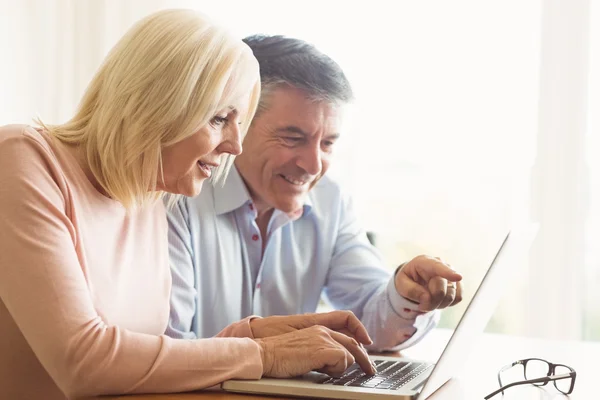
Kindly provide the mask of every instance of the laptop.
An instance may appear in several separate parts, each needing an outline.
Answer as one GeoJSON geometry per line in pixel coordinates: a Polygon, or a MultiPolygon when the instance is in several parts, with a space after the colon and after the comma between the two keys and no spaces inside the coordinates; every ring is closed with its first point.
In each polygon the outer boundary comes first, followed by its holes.
{"type": "Polygon", "coordinates": [[[288,379],[265,378],[258,380],[230,380],[222,383],[222,389],[233,392],[253,394],[336,399],[368,399],[421,400],[426,399],[456,374],[467,360],[473,343],[483,331],[494,311],[507,282],[511,277],[515,265],[524,258],[537,230],[533,228],[510,232],[504,236],[502,243],[477,288],[462,317],[436,364],[419,360],[401,357],[369,356],[379,370],[374,377],[366,376],[355,363],[338,379],[321,373],[311,372],[300,377],[288,379]]]}

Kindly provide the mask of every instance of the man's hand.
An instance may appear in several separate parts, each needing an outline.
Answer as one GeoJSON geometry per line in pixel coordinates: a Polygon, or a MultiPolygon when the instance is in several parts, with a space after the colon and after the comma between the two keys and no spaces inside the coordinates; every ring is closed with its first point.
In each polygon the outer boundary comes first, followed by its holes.
{"type": "Polygon", "coordinates": [[[258,318],[251,320],[250,325],[254,338],[257,339],[275,336],[311,327],[317,325],[325,327],[333,331],[342,333],[354,339],[361,344],[369,345],[373,343],[368,334],[366,329],[357,317],[350,311],[334,311],[326,313],[310,313],[298,315],[286,316],[274,316],[262,318],[258,318]]]}
{"type": "Polygon", "coordinates": [[[419,304],[419,310],[425,312],[431,311],[437,309],[442,309],[459,303],[462,299],[462,276],[451,268],[450,266],[439,259],[427,256],[418,256],[403,266],[397,273],[395,277],[395,286],[398,293],[404,297],[419,304]]]}

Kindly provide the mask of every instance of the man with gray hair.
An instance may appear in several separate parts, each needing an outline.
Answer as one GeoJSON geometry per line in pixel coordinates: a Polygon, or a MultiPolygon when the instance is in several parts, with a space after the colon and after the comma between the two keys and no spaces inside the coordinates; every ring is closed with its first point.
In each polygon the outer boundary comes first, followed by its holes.
{"type": "Polygon", "coordinates": [[[461,275],[439,259],[422,255],[401,265],[393,274],[387,270],[377,249],[369,243],[365,232],[358,223],[350,201],[338,185],[326,175],[340,131],[344,107],[353,97],[351,86],[337,63],[306,42],[288,37],[255,35],[244,39],[259,62],[262,84],[260,105],[243,144],[243,153],[237,158],[224,184],[206,187],[198,197],[181,199],[169,212],[169,239],[173,281],[170,323],[166,334],[180,338],[211,337],[231,323],[251,315],[268,316],[315,312],[322,296],[333,308],[351,310],[364,324],[373,340],[372,349],[398,350],[416,343],[437,323],[438,310],[458,303],[462,298],[461,275]]]}

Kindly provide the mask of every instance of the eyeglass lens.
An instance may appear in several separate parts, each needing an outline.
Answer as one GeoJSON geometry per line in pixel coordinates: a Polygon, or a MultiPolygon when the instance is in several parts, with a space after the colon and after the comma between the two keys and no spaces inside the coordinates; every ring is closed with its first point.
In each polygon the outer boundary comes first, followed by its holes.
{"type": "MultiPolygon", "coordinates": [[[[524,364],[524,376],[527,381],[552,375],[560,375],[569,374],[570,370],[565,366],[559,365],[555,365],[554,371],[552,371],[552,367],[546,360],[530,359],[524,364]]],[[[553,382],[556,389],[563,393],[567,394],[571,388],[572,382],[572,378],[555,380],[553,382]]],[[[537,386],[542,386],[547,384],[543,382],[541,383],[532,383],[537,386]]]]}
{"type": "MultiPolygon", "coordinates": [[[[557,390],[567,395],[572,385],[572,378],[568,379],[564,379],[556,380],[553,382],[557,390]]],[[[554,374],[557,375],[568,374],[571,372],[570,369],[565,366],[560,365],[556,365],[554,370],[554,374]]]]}
{"type": "MultiPolygon", "coordinates": [[[[546,361],[534,359],[530,359],[525,363],[524,376],[526,380],[530,380],[545,377],[551,374],[550,368],[551,368],[550,364],[546,361]]],[[[534,385],[540,386],[545,384],[543,383],[534,383],[534,385]]]]}

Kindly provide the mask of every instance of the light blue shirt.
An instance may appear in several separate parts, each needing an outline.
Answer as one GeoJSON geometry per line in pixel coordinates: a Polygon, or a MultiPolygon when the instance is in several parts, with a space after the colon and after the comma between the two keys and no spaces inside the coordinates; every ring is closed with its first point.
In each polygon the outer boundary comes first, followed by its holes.
{"type": "Polygon", "coordinates": [[[306,199],[301,217],[295,220],[279,210],[275,210],[268,225],[267,238],[262,238],[255,220],[257,215],[245,185],[237,170],[233,166],[223,186],[206,183],[200,195],[194,198],[182,198],[168,212],[170,253],[173,284],[171,298],[171,312],[167,335],[177,338],[210,338],[228,325],[250,315],[269,316],[315,312],[321,297],[335,308],[352,310],[365,326],[374,342],[373,349],[399,350],[417,342],[438,322],[438,312],[418,315],[417,306],[397,293],[391,272],[387,270],[377,249],[369,243],[365,232],[358,223],[350,201],[335,182],[325,176],[312,189],[306,199]],[[262,257],[262,240],[267,240],[262,257]]]}

